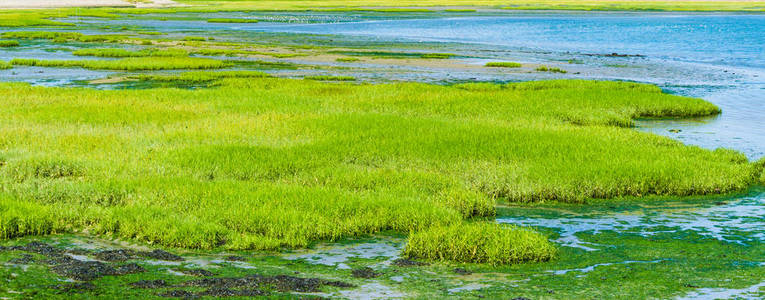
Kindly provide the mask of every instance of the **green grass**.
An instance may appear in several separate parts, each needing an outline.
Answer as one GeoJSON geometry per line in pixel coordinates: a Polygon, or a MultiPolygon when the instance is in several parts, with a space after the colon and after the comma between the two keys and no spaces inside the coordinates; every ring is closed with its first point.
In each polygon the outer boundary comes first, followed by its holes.
{"type": "Polygon", "coordinates": [[[449,53],[426,53],[421,55],[421,58],[430,59],[448,59],[457,55],[449,53]]]}
{"type": "Polygon", "coordinates": [[[132,71],[153,70],[190,69],[218,69],[230,66],[230,63],[218,60],[202,58],[157,57],[132,57],[116,60],[49,60],[27,59],[14,59],[10,62],[15,65],[20,65],[44,67],[79,67],[87,69],[114,70],[132,71]]]}
{"type": "Polygon", "coordinates": [[[327,81],[355,81],[356,79],[355,77],[349,76],[337,76],[321,75],[317,75],[315,76],[306,76],[303,78],[308,80],[327,81]]]}
{"type": "Polygon", "coordinates": [[[541,262],[548,261],[556,257],[557,250],[555,246],[547,240],[547,237],[530,229],[521,228],[514,226],[506,226],[493,223],[473,223],[460,225],[443,227],[434,227],[410,235],[403,254],[411,258],[420,258],[429,260],[480,263],[495,265],[502,265],[529,262],[541,262]]]}
{"type": "Polygon", "coordinates": [[[251,19],[231,18],[214,18],[212,19],[207,19],[208,24],[209,23],[257,23],[260,22],[256,19],[251,19]]]}
{"type": "Polygon", "coordinates": [[[236,56],[257,55],[262,55],[269,56],[277,58],[287,58],[301,56],[305,54],[295,53],[290,53],[268,52],[256,51],[250,50],[232,49],[210,48],[197,48],[192,50],[191,49],[191,54],[201,55],[206,56],[227,56],[232,57],[236,56]]]}
{"type": "Polygon", "coordinates": [[[21,44],[18,41],[14,40],[0,40],[0,47],[17,47],[21,44]]]}
{"type": "Polygon", "coordinates": [[[5,61],[0,61],[0,70],[12,69],[13,65],[5,61]]]}
{"type": "Polygon", "coordinates": [[[335,60],[338,62],[357,62],[361,60],[359,58],[351,57],[342,57],[335,60]]]}
{"type": "Polygon", "coordinates": [[[207,41],[208,39],[204,37],[192,36],[187,36],[182,39],[185,41],[207,41]]]}
{"type": "Polygon", "coordinates": [[[490,62],[485,64],[486,67],[493,67],[512,68],[517,68],[521,67],[521,64],[516,62],[490,62]]]}
{"type": "Polygon", "coordinates": [[[160,75],[156,74],[148,75],[143,75],[137,76],[138,79],[143,80],[155,81],[174,82],[185,83],[189,84],[196,83],[202,83],[229,78],[262,78],[271,77],[271,75],[260,71],[222,71],[216,72],[197,71],[193,72],[184,72],[179,74],[169,75],[160,75]]]}
{"type": "MultiPolygon", "coordinates": [[[[707,116],[719,113],[719,108],[703,100],[664,94],[655,86],[621,82],[553,81],[505,84],[468,84],[445,86],[414,83],[372,84],[338,83],[272,78],[181,74],[190,78],[217,78],[214,88],[196,89],[99,90],[80,88],[45,88],[16,83],[0,83],[0,101],[5,117],[0,119],[0,214],[2,237],[86,230],[91,234],[136,240],[165,246],[210,249],[269,249],[305,247],[321,240],[334,240],[388,231],[411,233],[426,246],[421,255],[442,255],[444,259],[500,263],[507,258],[493,257],[507,250],[498,243],[521,232],[489,234],[479,250],[489,254],[480,256],[444,254],[431,239],[445,232],[474,236],[473,218],[494,216],[496,201],[515,202],[554,201],[580,203],[596,198],[661,195],[676,196],[716,194],[744,190],[756,181],[762,170],[739,153],[728,150],[710,151],[630,128],[634,118],[707,116]]],[[[127,58],[110,64],[161,62],[178,58],[127,58]]],[[[550,250],[541,246],[532,254],[515,257],[544,257],[550,250]]],[[[536,237],[523,232],[524,240],[536,237]]]]}
{"type": "Polygon", "coordinates": [[[116,42],[123,41],[129,37],[125,35],[86,35],[76,32],[65,32],[43,31],[18,31],[16,32],[6,32],[2,34],[2,38],[29,39],[44,39],[51,40],[56,43],[63,43],[71,41],[86,42],[90,43],[99,42],[116,42]]]}
{"type": "Polygon", "coordinates": [[[378,58],[399,59],[419,58],[428,59],[447,59],[456,56],[455,54],[447,53],[430,53],[408,52],[375,51],[357,51],[339,50],[334,51],[330,51],[330,53],[340,54],[344,55],[353,56],[358,56],[378,58]]]}
{"type": "Polygon", "coordinates": [[[536,71],[544,72],[561,73],[567,73],[567,71],[556,67],[552,67],[544,66],[545,65],[535,68],[536,71]]]}
{"type": "Polygon", "coordinates": [[[83,48],[72,52],[73,55],[78,56],[84,56],[107,57],[115,58],[134,57],[178,57],[189,56],[187,51],[179,49],[146,49],[138,51],[134,51],[118,48],[83,48]]]}

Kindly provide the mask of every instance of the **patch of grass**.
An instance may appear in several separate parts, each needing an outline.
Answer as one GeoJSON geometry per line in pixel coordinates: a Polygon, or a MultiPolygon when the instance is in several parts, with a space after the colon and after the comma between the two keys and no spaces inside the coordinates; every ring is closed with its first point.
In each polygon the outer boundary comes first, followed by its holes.
{"type": "MultiPolygon", "coordinates": [[[[727,150],[711,151],[629,128],[634,118],[703,116],[719,113],[719,108],[703,100],[664,94],[655,86],[631,83],[563,80],[494,85],[444,86],[415,83],[371,84],[335,83],[250,76],[228,75],[180,75],[176,78],[217,78],[215,87],[199,89],[98,90],[81,88],[46,88],[17,83],[0,83],[0,101],[5,117],[0,119],[0,185],[0,221],[24,216],[24,226],[4,225],[5,236],[86,230],[93,234],[186,248],[267,249],[306,247],[317,241],[362,236],[384,231],[420,234],[425,250],[440,245],[430,237],[442,234],[483,237],[480,255],[427,250],[445,259],[478,260],[496,264],[507,260],[503,253],[527,254],[500,245],[509,238],[531,239],[532,235],[512,229],[506,234],[495,228],[474,227],[472,219],[494,216],[496,201],[530,202],[553,201],[580,203],[596,198],[661,195],[707,195],[742,190],[754,183],[761,170],[738,152],[727,150]]],[[[141,62],[173,60],[178,58],[127,58],[141,62]]],[[[549,251],[543,243],[534,254],[543,258],[549,251]]],[[[122,59],[113,64],[127,65],[122,59]]]]}
{"type": "Polygon", "coordinates": [[[448,59],[457,55],[449,53],[426,53],[421,55],[421,58],[430,59],[448,59]]]}
{"type": "Polygon", "coordinates": [[[356,79],[355,77],[349,76],[337,76],[321,75],[317,75],[315,76],[306,76],[303,78],[307,80],[328,81],[355,81],[356,79]]]}
{"type": "Polygon", "coordinates": [[[76,32],[63,32],[41,31],[19,31],[15,32],[6,32],[1,35],[5,38],[26,39],[47,39],[57,43],[61,43],[70,41],[87,42],[93,43],[94,42],[118,42],[129,38],[125,35],[86,35],[76,32]]]}
{"type": "Polygon", "coordinates": [[[3,70],[10,69],[14,66],[10,63],[5,61],[0,61],[0,70],[3,70]]]}
{"type": "Polygon", "coordinates": [[[0,40],[0,47],[17,47],[21,44],[18,41],[14,40],[0,40]]]}
{"type": "Polygon", "coordinates": [[[443,11],[448,12],[475,12],[478,10],[474,9],[446,9],[443,11]]]}
{"type": "Polygon", "coordinates": [[[401,52],[379,51],[347,51],[344,50],[340,51],[329,51],[332,53],[341,54],[351,56],[360,56],[378,58],[389,58],[400,59],[413,58],[436,59],[447,59],[456,56],[455,54],[447,53],[430,53],[408,52],[401,52]]]}
{"type": "Polygon", "coordinates": [[[159,81],[188,83],[203,83],[221,79],[232,78],[264,78],[271,77],[271,75],[260,71],[220,71],[216,72],[204,71],[198,72],[187,72],[171,75],[160,75],[154,74],[137,76],[138,79],[142,80],[159,81]]]}
{"type": "Polygon", "coordinates": [[[231,64],[223,61],[203,58],[154,57],[133,57],[116,60],[48,60],[26,59],[12,59],[11,64],[16,65],[20,65],[44,67],[79,67],[87,69],[116,70],[130,71],[153,70],[186,69],[218,69],[230,66],[231,64]]]}
{"type": "Polygon", "coordinates": [[[83,48],[72,52],[73,55],[78,56],[112,57],[113,58],[136,57],[180,57],[189,56],[187,51],[180,49],[146,49],[138,51],[134,51],[118,48],[83,48]]]}
{"type": "Polygon", "coordinates": [[[563,73],[567,73],[567,71],[556,67],[552,67],[544,66],[545,65],[535,68],[536,71],[544,72],[563,73]]]}
{"type": "Polygon", "coordinates": [[[548,261],[556,257],[557,249],[545,236],[530,229],[481,222],[440,227],[435,226],[423,231],[414,233],[410,235],[403,253],[406,257],[440,261],[447,261],[483,263],[494,265],[516,264],[527,262],[541,262],[548,261]]]}
{"type": "Polygon", "coordinates": [[[516,62],[489,62],[485,64],[485,67],[493,67],[512,68],[517,68],[521,67],[521,64],[516,62]]]}
{"type": "Polygon", "coordinates": [[[187,36],[183,38],[183,41],[207,41],[207,38],[203,37],[193,36],[187,36]]]}
{"type": "Polygon", "coordinates": [[[207,19],[208,24],[209,23],[257,23],[260,22],[256,19],[251,19],[231,18],[213,18],[211,19],[207,19]]]}
{"type": "Polygon", "coordinates": [[[361,60],[359,58],[351,57],[342,57],[335,60],[338,62],[357,62],[361,60]]]}
{"type": "Polygon", "coordinates": [[[194,54],[206,56],[228,56],[230,57],[246,55],[262,55],[269,56],[277,58],[286,58],[293,57],[302,56],[305,54],[295,53],[290,53],[268,52],[257,51],[249,50],[231,49],[209,48],[199,48],[191,51],[191,54],[194,54]]]}

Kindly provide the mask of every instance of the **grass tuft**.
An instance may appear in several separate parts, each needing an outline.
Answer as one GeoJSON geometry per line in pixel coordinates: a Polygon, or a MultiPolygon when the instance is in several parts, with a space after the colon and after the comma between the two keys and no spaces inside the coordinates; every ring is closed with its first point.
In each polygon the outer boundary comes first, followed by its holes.
{"type": "Polygon", "coordinates": [[[516,62],[490,62],[485,64],[486,67],[494,67],[513,68],[517,68],[521,67],[521,64],[516,62]]]}
{"type": "Polygon", "coordinates": [[[138,79],[152,81],[177,82],[190,84],[197,83],[202,83],[229,78],[264,78],[271,77],[271,75],[260,71],[222,71],[216,72],[200,71],[198,72],[186,72],[178,74],[168,75],[157,75],[159,74],[141,75],[137,76],[138,79]]]}
{"type": "Polygon", "coordinates": [[[3,70],[10,69],[14,66],[10,63],[5,61],[0,61],[0,70],[3,70]]]}
{"type": "Polygon", "coordinates": [[[79,67],[87,69],[116,70],[131,71],[156,70],[185,69],[221,69],[232,65],[223,61],[204,58],[153,57],[132,57],[115,60],[48,60],[26,59],[12,59],[11,64],[16,65],[20,65],[44,67],[79,67]]]}
{"type": "Polygon", "coordinates": [[[567,71],[556,67],[540,66],[535,69],[537,71],[544,72],[563,73],[567,73],[567,71]]]}
{"type": "Polygon", "coordinates": [[[548,261],[556,257],[557,249],[546,237],[532,230],[510,225],[501,225],[494,223],[485,223],[481,222],[440,227],[435,226],[423,231],[411,234],[403,253],[406,257],[440,261],[448,261],[482,263],[497,265],[515,264],[529,262],[541,262],[548,261]]]}
{"type": "Polygon", "coordinates": [[[16,47],[20,46],[20,43],[18,41],[14,40],[0,40],[0,47],[16,47]]]}
{"type": "Polygon", "coordinates": [[[138,51],[134,51],[118,48],[86,48],[82,49],[79,49],[73,52],[73,55],[81,56],[109,57],[113,58],[136,57],[178,57],[189,56],[187,51],[180,49],[146,49],[138,51]]]}
{"type": "Polygon", "coordinates": [[[338,62],[357,62],[361,60],[359,58],[351,57],[342,57],[335,60],[338,62]]]}

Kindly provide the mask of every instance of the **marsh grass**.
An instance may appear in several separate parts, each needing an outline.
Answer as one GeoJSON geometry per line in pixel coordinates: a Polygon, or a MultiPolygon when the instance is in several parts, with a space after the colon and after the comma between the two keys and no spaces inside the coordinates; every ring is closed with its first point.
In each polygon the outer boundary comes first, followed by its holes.
{"type": "Polygon", "coordinates": [[[302,56],[306,54],[296,53],[290,53],[268,52],[249,50],[233,49],[211,48],[196,48],[191,50],[191,54],[206,56],[225,56],[232,57],[239,56],[256,55],[260,55],[269,56],[277,58],[286,58],[302,56]]]}
{"type": "Polygon", "coordinates": [[[138,51],[134,51],[118,48],[83,48],[72,52],[73,55],[78,56],[84,56],[107,57],[115,58],[136,57],[181,57],[188,56],[188,52],[181,49],[146,49],[138,51]]]}
{"type": "Polygon", "coordinates": [[[517,264],[527,262],[542,262],[554,259],[557,254],[557,248],[543,235],[530,229],[491,223],[479,222],[441,227],[437,226],[410,235],[403,253],[406,257],[440,261],[450,261],[480,263],[495,265],[517,264]]]}
{"type": "Polygon", "coordinates": [[[231,18],[213,18],[211,19],[207,19],[208,24],[209,23],[257,23],[260,22],[256,19],[251,19],[231,18]]]}
{"type": "Polygon", "coordinates": [[[43,67],[78,67],[87,69],[106,70],[141,71],[148,70],[194,69],[218,69],[228,67],[233,64],[218,60],[203,58],[156,57],[131,57],[115,60],[48,60],[26,59],[12,59],[10,64],[43,67]]]}
{"type": "Polygon", "coordinates": [[[183,41],[207,41],[208,39],[208,38],[196,36],[187,36],[183,38],[183,41]]]}
{"type": "Polygon", "coordinates": [[[262,78],[273,77],[269,74],[258,71],[224,71],[214,72],[201,71],[197,72],[184,72],[179,74],[167,75],[152,74],[150,75],[140,75],[135,77],[141,80],[152,81],[175,82],[191,84],[198,83],[204,83],[217,80],[229,78],[262,78]]]}
{"type": "Polygon", "coordinates": [[[337,50],[329,51],[329,53],[339,54],[351,56],[359,56],[377,58],[402,59],[412,58],[435,59],[447,59],[456,56],[456,54],[446,53],[430,53],[408,52],[401,52],[379,51],[357,51],[337,50]]]}
{"type": "Polygon", "coordinates": [[[562,73],[567,73],[567,71],[556,67],[551,67],[542,65],[534,69],[537,71],[543,72],[562,73]]]}
{"type": "Polygon", "coordinates": [[[542,260],[550,256],[549,243],[541,243],[538,235],[512,228],[505,233],[492,225],[476,225],[474,220],[494,216],[496,201],[529,202],[552,201],[582,203],[594,198],[705,195],[745,190],[761,176],[762,169],[740,153],[728,150],[711,151],[629,128],[636,117],[686,117],[718,114],[720,109],[703,100],[664,94],[655,86],[631,83],[566,80],[506,84],[468,84],[445,86],[414,83],[364,84],[285,79],[210,72],[177,76],[197,81],[215,78],[215,87],[200,89],[99,90],[80,88],[47,88],[18,83],[1,83],[0,154],[0,235],[6,237],[85,230],[95,234],[185,248],[270,249],[305,247],[319,241],[367,235],[383,231],[414,232],[410,255],[452,260],[497,263],[542,260]],[[465,239],[454,249],[442,249],[442,236],[465,239]],[[513,248],[515,241],[533,248],[513,248]]]}
{"type": "Polygon", "coordinates": [[[20,46],[20,43],[18,41],[14,40],[0,40],[0,47],[16,47],[20,46]]]}
{"type": "Polygon", "coordinates": [[[351,57],[342,57],[335,60],[338,62],[357,62],[361,60],[359,58],[351,57]]]}
{"type": "Polygon", "coordinates": [[[321,75],[317,75],[315,76],[306,76],[303,78],[307,80],[328,81],[355,81],[356,79],[355,77],[349,76],[337,76],[321,75]]]}
{"type": "Polygon", "coordinates": [[[14,32],[4,32],[2,35],[3,38],[26,39],[44,39],[51,40],[56,43],[63,43],[71,41],[86,42],[86,43],[103,42],[119,42],[128,39],[130,36],[122,35],[86,35],[76,32],[66,32],[44,31],[16,31],[14,32]]]}
{"type": "Polygon", "coordinates": [[[3,70],[10,69],[14,66],[10,63],[5,61],[0,61],[0,70],[3,70]]]}
{"type": "Polygon", "coordinates": [[[517,68],[521,67],[521,64],[516,62],[489,62],[485,64],[485,67],[493,67],[512,68],[517,68]]]}

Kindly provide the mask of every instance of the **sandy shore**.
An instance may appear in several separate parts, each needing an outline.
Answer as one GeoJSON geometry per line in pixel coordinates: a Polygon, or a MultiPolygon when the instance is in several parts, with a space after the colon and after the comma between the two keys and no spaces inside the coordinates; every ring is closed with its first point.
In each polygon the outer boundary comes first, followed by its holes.
{"type": "Polygon", "coordinates": [[[156,7],[177,6],[178,4],[171,0],[150,0],[149,3],[131,3],[126,0],[0,0],[0,9],[14,9],[37,8],[50,8],[73,7],[156,7]]]}

